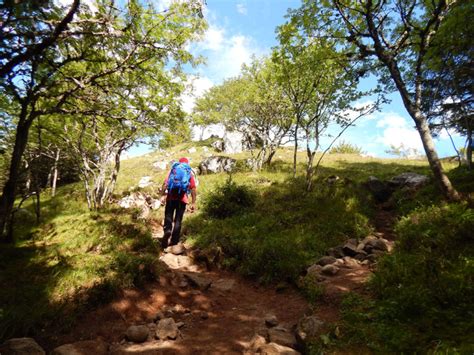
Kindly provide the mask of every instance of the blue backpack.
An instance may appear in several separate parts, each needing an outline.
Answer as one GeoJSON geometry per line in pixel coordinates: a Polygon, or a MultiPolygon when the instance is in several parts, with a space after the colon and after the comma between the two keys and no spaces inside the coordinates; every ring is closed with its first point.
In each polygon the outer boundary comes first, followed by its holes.
{"type": "Polygon", "coordinates": [[[176,162],[172,166],[168,180],[168,193],[176,194],[181,195],[185,193],[187,194],[189,189],[189,185],[191,176],[191,168],[189,164],[176,162]]]}

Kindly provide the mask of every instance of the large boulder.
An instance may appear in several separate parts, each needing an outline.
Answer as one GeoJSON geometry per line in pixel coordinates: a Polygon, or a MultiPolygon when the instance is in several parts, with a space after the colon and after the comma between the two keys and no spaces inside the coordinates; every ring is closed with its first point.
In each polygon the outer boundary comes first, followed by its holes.
{"type": "Polygon", "coordinates": [[[0,354],[11,355],[46,355],[45,351],[38,345],[34,339],[24,337],[26,338],[13,338],[6,341],[0,346],[0,354]]]}
{"type": "Polygon", "coordinates": [[[169,253],[167,253],[160,257],[160,261],[161,261],[167,265],[170,269],[175,269],[186,268],[190,267],[194,264],[192,259],[190,257],[182,255],[176,255],[169,253]]]}
{"type": "Polygon", "coordinates": [[[235,132],[226,132],[223,139],[224,150],[224,153],[229,154],[234,154],[239,153],[243,151],[243,142],[244,138],[242,133],[234,131],[235,132]]]}
{"type": "Polygon", "coordinates": [[[414,188],[418,188],[424,185],[429,182],[429,178],[427,176],[411,172],[407,172],[396,176],[389,180],[388,183],[389,185],[397,188],[404,187],[414,188]]]}
{"type": "Polygon", "coordinates": [[[199,168],[199,173],[202,174],[218,173],[223,172],[231,172],[235,166],[236,160],[232,158],[224,156],[212,156],[207,158],[206,158],[200,163],[199,168]]]}

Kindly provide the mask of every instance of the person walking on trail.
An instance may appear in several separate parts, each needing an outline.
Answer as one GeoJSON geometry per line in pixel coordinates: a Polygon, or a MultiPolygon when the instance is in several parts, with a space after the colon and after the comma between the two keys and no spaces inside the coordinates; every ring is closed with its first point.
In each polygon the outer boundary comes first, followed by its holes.
{"type": "Polygon", "coordinates": [[[189,207],[190,212],[195,211],[196,195],[196,182],[189,164],[189,160],[183,157],[173,164],[169,173],[164,182],[162,187],[163,195],[161,198],[162,205],[166,201],[165,209],[164,234],[161,245],[163,250],[169,246],[177,245],[180,239],[181,224],[188,202],[188,194],[191,193],[191,203],[189,207]]]}

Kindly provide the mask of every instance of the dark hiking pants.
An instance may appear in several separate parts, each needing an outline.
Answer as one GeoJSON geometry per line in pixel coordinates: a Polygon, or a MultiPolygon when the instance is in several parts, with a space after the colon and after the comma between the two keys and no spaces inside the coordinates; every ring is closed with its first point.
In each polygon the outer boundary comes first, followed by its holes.
{"type": "Polygon", "coordinates": [[[172,200],[166,202],[165,211],[164,232],[164,236],[161,244],[163,249],[170,245],[176,245],[179,241],[182,221],[184,213],[186,209],[186,203],[178,200],[172,200]],[[169,240],[171,236],[171,242],[169,240]]]}

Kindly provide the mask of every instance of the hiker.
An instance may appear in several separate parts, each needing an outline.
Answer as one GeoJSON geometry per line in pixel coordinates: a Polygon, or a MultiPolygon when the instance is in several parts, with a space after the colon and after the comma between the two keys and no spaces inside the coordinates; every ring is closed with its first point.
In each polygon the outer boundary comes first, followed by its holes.
{"type": "Polygon", "coordinates": [[[180,237],[181,224],[188,202],[188,193],[191,193],[191,203],[189,209],[191,213],[195,210],[196,196],[196,183],[188,159],[184,157],[173,164],[169,173],[164,182],[162,187],[163,195],[160,200],[162,204],[166,201],[165,211],[164,234],[161,245],[163,250],[169,246],[178,244],[180,237]]]}

